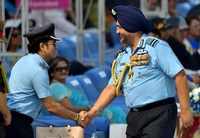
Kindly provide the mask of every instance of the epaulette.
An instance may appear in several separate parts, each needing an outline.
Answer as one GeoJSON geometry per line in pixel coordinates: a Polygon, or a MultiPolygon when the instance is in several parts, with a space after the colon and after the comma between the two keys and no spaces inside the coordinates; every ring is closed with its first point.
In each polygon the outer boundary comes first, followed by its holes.
{"type": "Polygon", "coordinates": [[[151,47],[155,47],[159,42],[160,41],[154,38],[147,38],[145,42],[145,45],[150,45],[151,47]]]}
{"type": "Polygon", "coordinates": [[[127,52],[126,48],[122,48],[118,50],[115,56],[115,58],[116,58],[121,54],[125,52],[126,54],[127,52]]]}

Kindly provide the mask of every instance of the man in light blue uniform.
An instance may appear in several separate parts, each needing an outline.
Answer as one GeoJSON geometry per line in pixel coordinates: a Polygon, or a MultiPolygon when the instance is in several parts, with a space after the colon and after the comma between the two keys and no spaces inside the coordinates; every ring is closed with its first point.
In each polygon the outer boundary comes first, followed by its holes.
{"type": "Polygon", "coordinates": [[[28,38],[29,42],[28,49],[29,53],[20,59],[14,66],[11,72],[11,75],[9,80],[10,92],[8,95],[8,105],[11,111],[12,115],[12,121],[10,125],[7,130],[7,138],[33,138],[33,133],[31,123],[33,119],[37,118],[42,108],[45,107],[48,111],[65,118],[74,120],[79,122],[79,114],[69,110],[61,103],[54,101],[50,93],[49,82],[48,69],[49,67],[47,63],[56,56],[56,46],[55,41],[58,39],[54,37],[54,25],[50,24],[33,30],[25,36],[28,38]]]}
{"type": "Polygon", "coordinates": [[[176,90],[179,99],[181,111],[180,115],[182,122],[185,127],[192,125],[193,120],[189,105],[188,91],[186,77],[183,66],[180,63],[172,51],[167,43],[159,39],[147,35],[152,29],[150,24],[140,10],[130,5],[124,6],[120,5],[115,7],[113,10],[113,15],[117,22],[117,32],[120,36],[120,40],[122,44],[126,44],[124,48],[113,62],[112,71],[112,76],[106,88],[105,88],[96,102],[89,112],[81,112],[81,118],[85,121],[85,125],[103,108],[116,96],[122,91],[125,96],[126,104],[130,109],[127,118],[127,131],[126,129],[127,138],[173,138],[176,124],[177,110],[175,100],[176,90]]]}

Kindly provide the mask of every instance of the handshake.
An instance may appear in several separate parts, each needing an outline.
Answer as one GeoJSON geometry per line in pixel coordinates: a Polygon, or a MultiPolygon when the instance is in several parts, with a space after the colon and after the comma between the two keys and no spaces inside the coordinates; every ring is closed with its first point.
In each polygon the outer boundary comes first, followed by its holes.
{"type": "Polygon", "coordinates": [[[90,110],[88,111],[81,111],[78,113],[77,114],[74,120],[75,120],[79,123],[77,124],[81,126],[81,127],[85,127],[90,123],[94,116],[95,117],[97,113],[98,112],[94,112],[90,110]]]}

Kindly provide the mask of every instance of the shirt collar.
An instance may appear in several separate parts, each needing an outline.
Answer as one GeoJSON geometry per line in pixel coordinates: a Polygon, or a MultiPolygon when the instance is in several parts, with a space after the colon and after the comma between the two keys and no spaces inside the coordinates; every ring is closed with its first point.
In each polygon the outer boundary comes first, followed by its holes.
{"type": "Polygon", "coordinates": [[[48,69],[49,67],[49,66],[45,60],[38,54],[34,54],[35,56],[38,60],[40,65],[43,67],[48,69]]]}

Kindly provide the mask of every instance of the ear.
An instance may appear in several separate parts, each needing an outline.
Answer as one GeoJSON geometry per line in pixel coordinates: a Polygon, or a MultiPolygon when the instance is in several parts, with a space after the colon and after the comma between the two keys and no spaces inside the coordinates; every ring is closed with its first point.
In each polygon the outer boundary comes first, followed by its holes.
{"type": "Polygon", "coordinates": [[[40,45],[39,46],[40,50],[44,49],[45,44],[42,42],[38,44],[40,45]]]}

